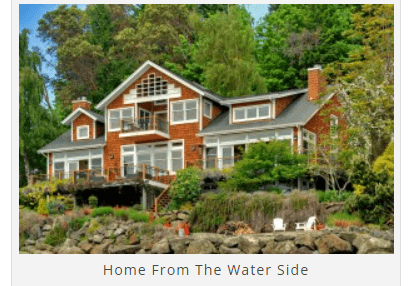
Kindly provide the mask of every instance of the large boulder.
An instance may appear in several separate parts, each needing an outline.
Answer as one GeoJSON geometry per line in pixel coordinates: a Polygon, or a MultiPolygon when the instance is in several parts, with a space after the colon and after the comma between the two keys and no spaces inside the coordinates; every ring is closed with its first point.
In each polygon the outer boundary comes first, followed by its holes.
{"type": "Polygon", "coordinates": [[[277,241],[293,240],[296,239],[299,234],[298,234],[295,232],[282,232],[284,233],[280,233],[274,236],[274,240],[277,241]]]}
{"type": "Polygon", "coordinates": [[[140,241],[139,237],[135,234],[137,233],[133,233],[130,237],[129,240],[129,244],[131,245],[135,245],[139,243],[140,241]]]}
{"type": "Polygon", "coordinates": [[[113,254],[134,254],[141,249],[140,245],[115,245],[111,244],[113,245],[109,245],[108,249],[108,253],[113,254]]]}
{"type": "Polygon", "coordinates": [[[224,245],[221,245],[219,249],[219,252],[222,254],[243,254],[243,253],[240,249],[236,248],[230,248],[224,245]]]}
{"type": "Polygon", "coordinates": [[[223,243],[225,236],[220,234],[210,233],[194,233],[189,236],[190,239],[197,240],[205,239],[209,241],[215,245],[217,247],[221,245],[223,243]]]}
{"type": "Polygon", "coordinates": [[[353,241],[353,245],[358,249],[358,254],[374,254],[393,253],[394,251],[392,242],[384,239],[372,237],[366,234],[361,234],[363,235],[358,235],[356,239],[353,241]]]}
{"type": "Polygon", "coordinates": [[[315,248],[314,240],[315,240],[313,235],[310,233],[306,233],[298,237],[294,240],[295,245],[298,247],[306,247],[310,249],[310,250],[314,250],[315,248]]]}
{"type": "Polygon", "coordinates": [[[89,243],[87,242],[89,241],[83,241],[79,243],[78,246],[80,248],[86,253],[89,254],[94,246],[93,244],[89,243]]]}
{"type": "Polygon", "coordinates": [[[148,237],[144,237],[144,239],[143,237],[140,243],[141,247],[141,248],[145,249],[147,251],[151,250],[155,242],[153,241],[154,240],[148,237]]]}
{"type": "Polygon", "coordinates": [[[235,237],[231,237],[227,239],[223,242],[223,245],[227,246],[229,248],[234,248],[239,246],[240,238],[241,237],[233,236],[235,237]]]}
{"type": "Polygon", "coordinates": [[[335,235],[336,234],[327,234],[316,240],[315,239],[315,244],[320,254],[345,253],[352,253],[353,251],[351,244],[335,235]]]}
{"type": "Polygon", "coordinates": [[[80,248],[76,246],[75,241],[71,239],[67,239],[64,243],[58,250],[58,254],[84,254],[85,252],[80,248]]]}
{"type": "Polygon", "coordinates": [[[108,248],[109,244],[100,244],[95,246],[94,246],[91,251],[90,254],[108,254],[108,248]]]}
{"type": "Polygon", "coordinates": [[[181,238],[183,239],[175,239],[169,240],[170,247],[174,254],[185,254],[190,241],[191,240],[187,239],[181,238]]]}
{"type": "Polygon", "coordinates": [[[105,236],[101,235],[97,234],[98,235],[94,235],[92,239],[95,244],[99,244],[103,241],[104,237],[105,236]]]}
{"type": "Polygon", "coordinates": [[[286,240],[284,241],[278,241],[280,242],[275,241],[271,241],[267,243],[266,247],[262,249],[263,254],[289,254],[295,247],[294,241],[290,240],[286,240]]]}
{"type": "Polygon", "coordinates": [[[240,236],[239,243],[239,248],[243,253],[250,254],[256,254],[260,253],[261,249],[261,247],[258,239],[254,237],[250,236],[240,236]]]}
{"type": "Polygon", "coordinates": [[[290,254],[314,254],[314,251],[307,247],[304,246],[300,248],[293,248],[290,252],[290,254]]]}
{"type": "Polygon", "coordinates": [[[214,254],[218,253],[217,250],[213,244],[207,239],[199,239],[191,242],[190,243],[188,248],[187,249],[186,253],[189,254],[214,254]]]}
{"type": "Polygon", "coordinates": [[[167,254],[171,253],[168,240],[162,240],[160,241],[154,245],[151,251],[151,253],[156,254],[167,254]]]}
{"type": "Polygon", "coordinates": [[[123,227],[119,227],[121,228],[116,229],[114,233],[114,236],[117,237],[125,233],[125,229],[123,227]]]}

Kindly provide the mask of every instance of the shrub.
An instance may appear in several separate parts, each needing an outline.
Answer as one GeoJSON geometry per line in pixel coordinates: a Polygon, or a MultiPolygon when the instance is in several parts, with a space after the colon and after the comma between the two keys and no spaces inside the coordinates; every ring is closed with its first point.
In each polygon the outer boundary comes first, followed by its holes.
{"type": "Polygon", "coordinates": [[[386,149],[382,155],[377,158],[373,165],[373,168],[375,172],[379,173],[383,171],[387,172],[392,178],[394,175],[394,142],[392,141],[386,149]]]}
{"type": "Polygon", "coordinates": [[[95,208],[98,204],[98,198],[96,196],[92,195],[88,198],[89,205],[91,208],[95,208]]]}
{"type": "Polygon", "coordinates": [[[243,191],[250,192],[258,190],[262,187],[280,181],[289,182],[303,176],[306,172],[306,156],[296,152],[292,152],[291,148],[291,144],[285,141],[271,141],[267,142],[260,142],[250,145],[249,149],[245,152],[241,161],[235,163],[232,173],[231,178],[219,183],[219,187],[228,191],[243,191]]]}
{"type": "Polygon", "coordinates": [[[200,194],[201,190],[201,171],[196,167],[189,167],[189,168],[178,170],[175,181],[172,184],[169,193],[176,207],[180,207],[182,205],[186,203],[192,203],[196,202],[200,194]]]}
{"type": "Polygon", "coordinates": [[[76,231],[82,228],[82,227],[86,221],[90,221],[90,218],[87,216],[83,216],[85,217],[81,217],[73,218],[73,219],[69,221],[69,225],[72,230],[76,231]]]}
{"type": "Polygon", "coordinates": [[[59,244],[63,243],[66,237],[66,230],[59,224],[57,224],[45,237],[44,243],[54,246],[61,245],[59,244]]]}
{"type": "Polygon", "coordinates": [[[129,212],[131,211],[124,209],[116,209],[118,210],[114,210],[114,214],[115,216],[120,218],[126,220],[129,218],[129,212]]]}
{"type": "Polygon", "coordinates": [[[148,213],[136,212],[138,211],[134,211],[129,213],[129,218],[135,221],[136,222],[148,222],[149,220],[149,215],[148,213]]]}
{"type": "Polygon", "coordinates": [[[63,214],[65,210],[65,205],[59,200],[54,200],[56,201],[52,201],[47,204],[48,213],[51,215],[59,214],[63,214]]]}
{"type": "Polygon", "coordinates": [[[132,208],[133,210],[142,211],[143,210],[143,206],[139,204],[135,204],[132,208]]]}
{"type": "Polygon", "coordinates": [[[345,212],[337,212],[339,213],[334,213],[328,216],[326,220],[326,222],[329,226],[333,227],[334,226],[342,227],[355,226],[361,226],[363,223],[361,219],[358,215],[349,214],[345,212]]]}
{"type": "Polygon", "coordinates": [[[94,217],[107,215],[112,214],[114,214],[114,209],[111,207],[98,207],[93,210],[91,216],[94,217]]]}
{"type": "Polygon", "coordinates": [[[47,207],[45,199],[40,199],[38,205],[38,209],[37,211],[39,214],[46,215],[49,213],[47,207]]]}
{"type": "Polygon", "coordinates": [[[74,198],[72,197],[66,197],[63,202],[67,210],[73,210],[74,208],[74,198]]]}
{"type": "Polygon", "coordinates": [[[265,190],[268,192],[279,194],[283,194],[283,191],[279,188],[275,186],[271,186],[273,187],[269,187],[265,190]]]}
{"type": "Polygon", "coordinates": [[[335,202],[337,202],[346,201],[352,193],[350,192],[345,191],[343,192],[339,192],[335,190],[330,190],[326,191],[317,191],[318,196],[319,200],[320,203],[335,202]]]}
{"type": "Polygon", "coordinates": [[[98,230],[100,226],[99,222],[95,219],[94,219],[90,221],[90,223],[89,227],[87,231],[92,234],[97,230],[98,230]]]}

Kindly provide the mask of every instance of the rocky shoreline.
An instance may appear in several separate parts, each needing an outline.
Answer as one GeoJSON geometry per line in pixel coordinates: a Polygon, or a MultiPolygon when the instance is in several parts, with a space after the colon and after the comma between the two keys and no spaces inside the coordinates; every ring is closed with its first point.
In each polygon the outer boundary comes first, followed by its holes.
{"type": "Polygon", "coordinates": [[[337,253],[354,254],[386,254],[394,252],[394,237],[393,230],[382,231],[378,230],[370,230],[366,228],[352,227],[348,229],[326,229],[318,231],[296,232],[295,231],[257,234],[231,235],[212,233],[193,233],[186,237],[181,237],[172,229],[167,229],[160,225],[153,226],[148,223],[118,220],[107,225],[103,225],[93,232],[89,231],[91,223],[87,222],[80,229],[69,234],[63,243],[57,246],[52,246],[44,242],[46,235],[54,228],[52,220],[48,219],[41,225],[34,226],[33,235],[20,245],[20,253],[33,254],[333,254],[337,253]]]}

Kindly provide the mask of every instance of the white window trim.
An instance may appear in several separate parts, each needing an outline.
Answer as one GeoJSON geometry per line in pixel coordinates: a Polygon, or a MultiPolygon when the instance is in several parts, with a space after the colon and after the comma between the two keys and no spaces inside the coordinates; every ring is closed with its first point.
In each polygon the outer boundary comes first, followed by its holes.
{"type": "Polygon", "coordinates": [[[80,125],[82,126],[77,126],[77,131],[76,129],[77,133],[76,135],[77,139],[76,137],[77,140],[89,139],[90,135],[89,137],[89,125],[80,125]],[[86,128],[87,130],[87,136],[85,137],[80,137],[80,132],[78,131],[82,128],[86,128]]]}
{"type": "Polygon", "coordinates": [[[271,104],[261,104],[259,105],[249,105],[249,106],[233,108],[233,122],[241,122],[258,120],[271,118],[271,104]],[[247,115],[247,114],[246,110],[252,108],[257,108],[257,116],[258,117],[249,119],[246,117],[247,115]],[[260,117],[258,113],[259,113],[258,109],[261,107],[264,107],[267,106],[269,110],[268,115],[266,116],[260,117]],[[245,110],[245,117],[244,119],[236,119],[235,112],[237,110],[245,110]]]}
{"type": "MultiPolygon", "coordinates": [[[[171,125],[184,124],[191,123],[195,123],[199,121],[199,117],[198,113],[199,109],[199,104],[198,99],[188,99],[184,100],[172,101],[171,104],[170,116],[171,120],[171,125]],[[189,101],[196,101],[196,119],[192,120],[187,120],[176,122],[174,121],[173,114],[173,104],[183,102],[185,108],[186,101],[187,102],[189,101]]],[[[185,112],[185,109],[182,110],[185,112]]]]}
{"type": "Polygon", "coordinates": [[[211,101],[204,99],[203,104],[203,113],[204,117],[206,117],[210,119],[212,119],[213,105],[213,103],[211,101]],[[210,104],[210,115],[206,115],[205,112],[205,105],[206,103],[210,104]]]}
{"type": "MultiPolygon", "coordinates": [[[[127,109],[132,109],[132,113],[134,118],[135,116],[134,110],[135,110],[133,106],[129,106],[129,107],[118,108],[114,109],[109,109],[108,112],[108,123],[107,121],[108,128],[108,132],[116,132],[120,131],[121,128],[120,127],[115,129],[111,129],[110,127],[110,123],[111,111],[127,109]]],[[[122,112],[120,112],[120,121],[122,118],[122,112]]]]}

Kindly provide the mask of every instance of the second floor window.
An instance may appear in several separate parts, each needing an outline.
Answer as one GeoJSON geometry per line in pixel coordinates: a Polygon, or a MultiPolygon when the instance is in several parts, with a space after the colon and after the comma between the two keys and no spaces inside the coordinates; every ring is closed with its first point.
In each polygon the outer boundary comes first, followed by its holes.
{"type": "Polygon", "coordinates": [[[121,120],[133,120],[133,108],[125,108],[121,109],[115,109],[109,110],[108,118],[109,124],[108,124],[109,129],[107,130],[112,131],[119,131],[120,129],[121,120]]]}
{"type": "Polygon", "coordinates": [[[233,120],[236,122],[246,121],[250,120],[254,120],[265,119],[270,117],[270,105],[268,104],[264,104],[266,105],[251,106],[236,108],[233,109],[233,120]]]}
{"type": "Polygon", "coordinates": [[[77,129],[77,138],[78,140],[83,139],[89,139],[89,126],[87,125],[85,126],[78,126],[77,129]]]}
{"type": "Polygon", "coordinates": [[[195,98],[194,100],[186,100],[182,101],[172,102],[172,124],[187,123],[196,122],[198,119],[198,102],[195,98]]]}

